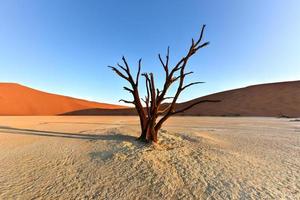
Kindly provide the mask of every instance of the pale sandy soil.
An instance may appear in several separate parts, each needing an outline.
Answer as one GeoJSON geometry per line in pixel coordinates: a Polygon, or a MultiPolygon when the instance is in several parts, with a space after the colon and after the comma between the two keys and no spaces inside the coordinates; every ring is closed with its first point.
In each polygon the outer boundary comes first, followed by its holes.
{"type": "Polygon", "coordinates": [[[300,122],[293,122],[288,119],[264,118],[181,117],[171,119],[160,134],[160,144],[155,146],[143,145],[136,141],[134,137],[139,133],[138,121],[136,117],[0,117],[0,199],[152,199],[300,199],[300,122]]]}

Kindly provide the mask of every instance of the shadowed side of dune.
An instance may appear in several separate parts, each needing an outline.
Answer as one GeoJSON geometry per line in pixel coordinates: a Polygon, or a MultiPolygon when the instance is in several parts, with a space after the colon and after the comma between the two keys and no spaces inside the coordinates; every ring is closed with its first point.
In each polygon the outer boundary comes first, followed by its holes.
{"type": "Polygon", "coordinates": [[[134,108],[130,108],[116,109],[108,109],[94,108],[92,109],[85,109],[73,111],[71,112],[63,113],[60,115],[87,115],[92,116],[94,115],[99,116],[104,115],[118,116],[122,115],[127,116],[132,116],[137,115],[137,113],[134,108]]]}

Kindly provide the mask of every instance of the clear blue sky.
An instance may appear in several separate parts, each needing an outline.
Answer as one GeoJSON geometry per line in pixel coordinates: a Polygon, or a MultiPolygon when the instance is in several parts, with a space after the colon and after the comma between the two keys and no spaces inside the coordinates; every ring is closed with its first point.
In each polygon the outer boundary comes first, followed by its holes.
{"type": "Polygon", "coordinates": [[[45,91],[98,101],[117,103],[119,98],[129,98],[129,94],[121,88],[126,83],[108,69],[106,65],[113,65],[120,61],[123,54],[135,69],[138,58],[143,57],[143,71],[152,71],[160,77],[161,69],[157,57],[158,52],[164,53],[169,44],[171,48],[171,57],[172,63],[181,58],[190,44],[192,37],[196,37],[202,24],[207,24],[205,39],[211,42],[208,48],[204,49],[193,57],[188,68],[195,72],[190,81],[201,80],[207,83],[196,86],[182,95],[181,101],[224,90],[255,84],[279,81],[300,80],[300,0],[214,0],[208,1],[202,0],[153,0],[149,1],[133,0],[80,0],[0,0],[0,82],[16,82],[45,91]]]}

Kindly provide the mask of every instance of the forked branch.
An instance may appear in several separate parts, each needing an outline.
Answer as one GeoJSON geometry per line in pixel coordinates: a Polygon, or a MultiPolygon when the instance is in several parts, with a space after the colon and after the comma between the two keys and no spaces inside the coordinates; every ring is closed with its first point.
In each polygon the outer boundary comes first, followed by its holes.
{"type": "Polygon", "coordinates": [[[183,108],[173,112],[172,115],[174,115],[185,111],[199,104],[204,103],[211,102],[209,103],[213,103],[222,102],[219,100],[200,100],[202,101],[198,101],[187,106],[183,108]]]}
{"type": "MultiPolygon", "coordinates": [[[[194,72],[185,72],[185,69],[188,62],[191,57],[200,49],[206,47],[209,43],[210,42],[206,42],[202,43],[202,39],[204,34],[205,26],[203,24],[199,38],[195,41],[196,40],[192,39],[192,43],[186,55],[173,67],[171,71],[166,78],[166,79],[163,90],[161,96],[158,97],[157,101],[158,107],[162,102],[166,93],[169,88],[174,82],[179,81],[177,89],[172,101],[170,105],[166,111],[164,109],[164,115],[158,122],[155,128],[157,130],[159,130],[163,124],[170,116],[186,110],[191,108],[199,103],[192,104],[186,108],[181,110],[175,111],[175,105],[181,92],[187,88],[193,85],[199,84],[204,82],[195,82],[188,84],[184,86],[184,81],[186,76],[191,74],[194,72]],[[174,74],[178,71],[179,73],[180,74],[175,77],[174,78],[174,74]]],[[[163,65],[163,66],[165,70],[165,65],[163,65]]],[[[215,102],[213,99],[211,102],[215,102]]],[[[162,61],[160,62],[164,64],[162,61]]]]}

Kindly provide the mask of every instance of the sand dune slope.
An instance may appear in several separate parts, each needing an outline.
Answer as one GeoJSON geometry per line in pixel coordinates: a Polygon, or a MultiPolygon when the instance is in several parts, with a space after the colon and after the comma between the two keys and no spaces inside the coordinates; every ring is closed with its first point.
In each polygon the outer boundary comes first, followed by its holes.
{"type": "MultiPolygon", "coordinates": [[[[180,115],[199,116],[266,116],[281,117],[285,116],[292,117],[300,117],[300,81],[292,81],[290,82],[284,82],[256,85],[238,89],[221,92],[202,97],[183,103],[177,104],[177,108],[181,108],[189,105],[197,101],[206,99],[221,100],[219,103],[206,103],[198,105],[180,115]]],[[[0,83],[0,115],[88,115],[136,115],[134,108],[126,108],[122,106],[92,102],[63,96],[46,93],[16,84],[0,83]]]]}
{"type": "MultiPolygon", "coordinates": [[[[179,109],[190,105],[197,101],[204,100],[222,100],[218,103],[206,103],[200,104],[185,112],[179,115],[196,116],[257,116],[280,117],[300,117],[300,81],[292,81],[290,82],[283,82],[250,86],[248,87],[217,93],[202,97],[186,102],[177,104],[177,108],[179,109]]],[[[137,113],[132,109],[118,109],[112,110],[99,108],[97,109],[87,109],[69,112],[64,114],[68,115],[134,115],[137,113]]]]}
{"type": "Polygon", "coordinates": [[[0,199],[126,199],[130,200],[135,199],[229,199],[300,199],[300,123],[288,119],[258,118],[176,117],[171,119],[159,134],[160,144],[155,146],[146,145],[139,143],[135,139],[139,132],[138,117],[57,117],[0,117],[0,199]]]}
{"type": "Polygon", "coordinates": [[[279,117],[281,116],[298,117],[300,116],[300,81],[292,81],[290,82],[283,82],[266,84],[256,85],[238,89],[222,92],[206,96],[187,102],[177,105],[180,107],[188,105],[194,103],[195,101],[207,99],[221,100],[221,103],[206,103],[196,106],[189,110],[184,113],[186,115],[199,115],[222,116],[274,116],[279,117]]]}
{"type": "Polygon", "coordinates": [[[94,108],[105,108],[107,109],[122,108],[122,106],[113,105],[109,104],[93,102],[64,96],[47,93],[29,88],[18,84],[10,83],[0,83],[0,115],[55,115],[76,110],[94,108]]]}

